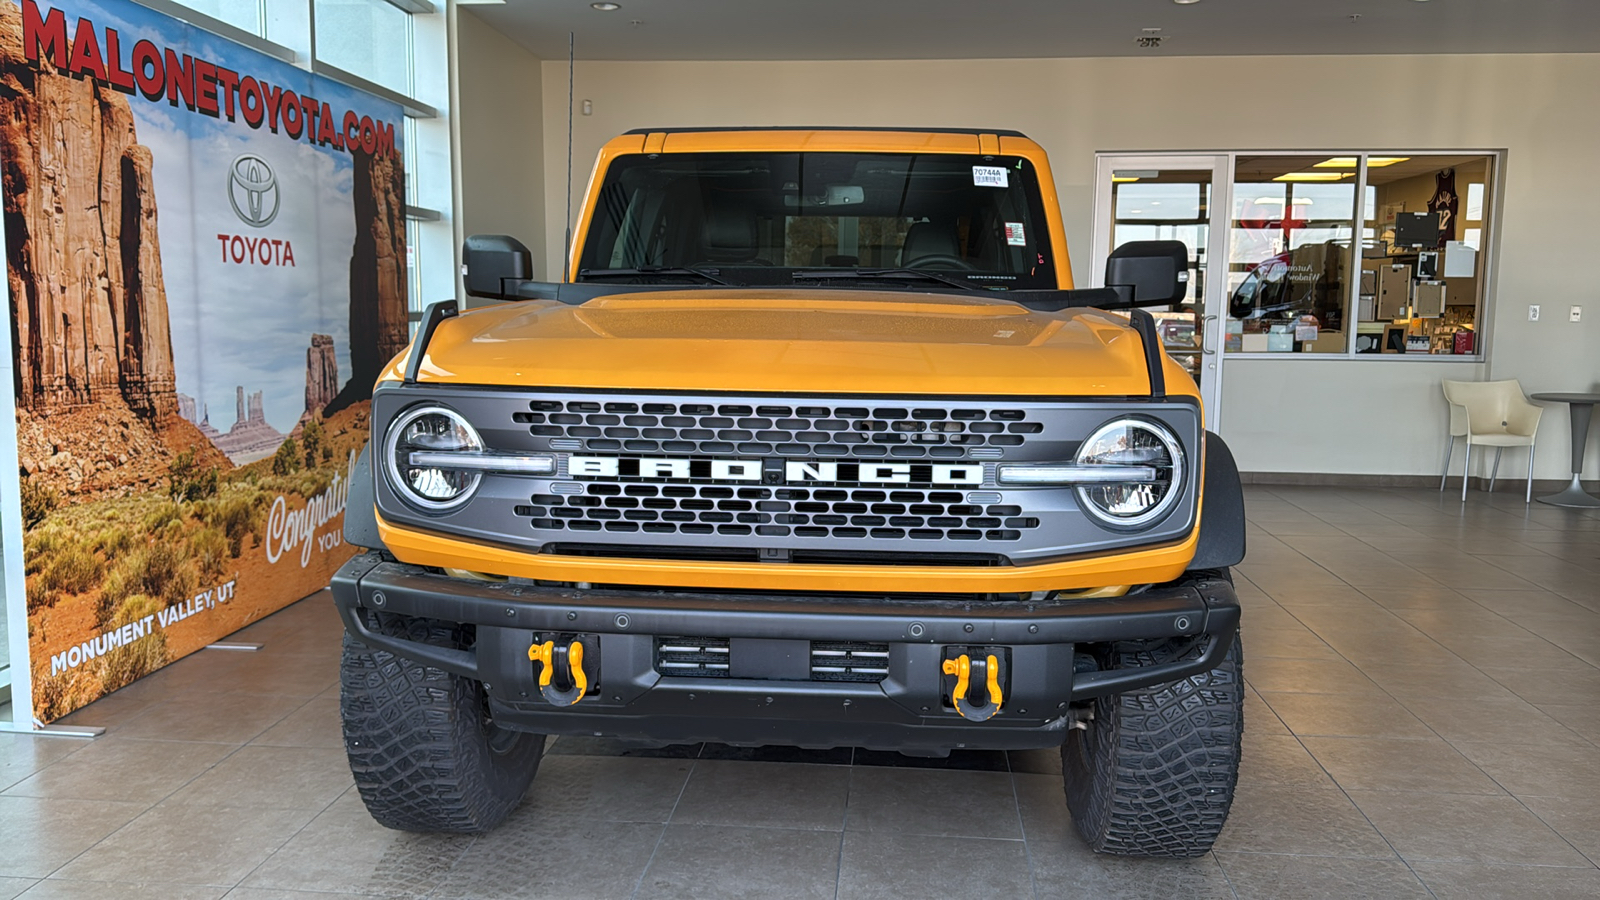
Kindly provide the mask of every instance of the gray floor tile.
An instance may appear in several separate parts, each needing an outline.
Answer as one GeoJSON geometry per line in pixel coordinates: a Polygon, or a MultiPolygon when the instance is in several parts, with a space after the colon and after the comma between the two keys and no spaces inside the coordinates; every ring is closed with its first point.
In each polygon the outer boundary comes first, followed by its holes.
{"type": "Polygon", "coordinates": [[[1250,853],[1217,852],[1216,856],[1239,900],[1404,900],[1408,898],[1431,898],[1429,891],[1404,862],[1392,859],[1354,859],[1250,853]]]}
{"type": "Polygon", "coordinates": [[[1444,740],[1414,740],[1308,737],[1302,739],[1311,753],[1341,787],[1348,790],[1412,791],[1504,795],[1505,791],[1489,778],[1455,748],[1444,740]]]}
{"type": "Polygon", "coordinates": [[[708,761],[697,760],[671,821],[676,824],[698,824],[839,830],[843,829],[850,776],[850,767],[748,762],[708,761]]]}
{"type": "Polygon", "coordinates": [[[20,895],[21,900],[104,900],[109,897],[118,900],[216,900],[226,894],[228,889],[224,887],[175,883],[138,883],[60,880],[46,879],[20,895]]]}
{"type": "MultiPolygon", "coordinates": [[[[381,826],[370,817],[357,792],[351,788],[244,879],[243,885],[249,888],[379,895],[400,898],[420,898],[433,891],[474,840],[473,836],[419,834],[396,831],[381,826]]],[[[541,830],[539,823],[548,821],[530,813],[513,819],[501,828],[541,830]]]]}
{"type": "Polygon", "coordinates": [[[869,900],[932,897],[1024,897],[1032,894],[1028,855],[1023,842],[871,832],[848,832],[844,835],[843,850],[838,872],[838,900],[869,900]]]}
{"type": "Polygon", "coordinates": [[[1241,781],[1229,819],[1216,844],[1216,850],[1267,853],[1393,859],[1396,854],[1343,792],[1267,785],[1252,785],[1241,781]]]}
{"type": "Polygon", "coordinates": [[[339,710],[339,700],[336,693],[313,698],[249,742],[254,745],[343,749],[344,745],[339,710]]]}
{"type": "Polygon", "coordinates": [[[92,745],[93,741],[84,741],[62,738],[39,737],[11,732],[0,732],[0,792],[19,782],[53,763],[92,745]]]}
{"type": "Polygon", "coordinates": [[[1511,796],[1350,791],[1351,798],[1408,863],[1423,860],[1476,862],[1485,864],[1583,866],[1590,863],[1511,796]]]}
{"type": "Polygon", "coordinates": [[[1583,854],[1593,863],[1600,864],[1600,804],[1589,798],[1574,798],[1528,796],[1519,798],[1531,811],[1583,854]]]}
{"type": "Polygon", "coordinates": [[[179,790],[168,800],[168,804],[268,807],[296,809],[322,809],[354,783],[347,756],[342,748],[322,748],[247,746],[239,749],[179,790]]]}
{"type": "Polygon", "coordinates": [[[1517,745],[1532,744],[1585,744],[1582,736],[1521,699],[1450,700],[1412,697],[1404,703],[1442,737],[1455,743],[1487,742],[1517,745]]]}
{"type": "Polygon", "coordinates": [[[154,740],[182,740],[242,744],[256,737],[305,703],[305,698],[267,694],[205,694],[173,693],[170,698],[152,704],[125,723],[113,727],[108,731],[121,737],[154,740]]]}
{"type": "Polygon", "coordinates": [[[71,880],[100,881],[162,882],[181,876],[183,883],[234,886],[315,817],[316,811],[250,807],[238,808],[173,805],[156,807],[82,853],[58,871],[59,877],[71,880]]]}
{"type": "Polygon", "coordinates": [[[928,769],[890,769],[855,767],[851,771],[849,799],[845,828],[850,831],[882,831],[934,835],[1016,839],[1022,838],[1011,774],[1000,772],[957,772],[928,769]]]}
{"type": "Polygon", "coordinates": [[[1286,734],[1262,734],[1255,731],[1251,721],[1244,736],[1239,781],[1251,784],[1326,789],[1336,789],[1337,785],[1323,767],[1307,750],[1298,737],[1286,734]]]}
{"type": "Polygon", "coordinates": [[[1456,863],[1421,862],[1413,864],[1414,870],[1439,900],[1587,900],[1600,896],[1600,869],[1544,867],[1519,865],[1464,865],[1456,863]]]}
{"type": "Polygon", "coordinates": [[[1600,805],[1600,751],[1588,744],[1540,743],[1519,744],[1497,743],[1457,743],[1458,748],[1482,770],[1514,795],[1560,797],[1591,800],[1600,805]]]}
{"type": "Polygon", "coordinates": [[[11,900],[35,884],[37,879],[26,878],[0,877],[0,900],[11,900]]]}
{"type": "Polygon", "coordinates": [[[1245,678],[1257,691],[1270,692],[1331,693],[1367,693],[1380,692],[1379,688],[1358,669],[1343,659],[1311,659],[1257,658],[1251,657],[1245,678]]]}
{"type": "Polygon", "coordinates": [[[57,798],[0,797],[0,835],[6,836],[0,846],[0,875],[11,877],[44,878],[144,812],[150,806],[145,803],[57,798]]]}
{"type": "Polygon", "coordinates": [[[692,765],[704,764],[680,759],[587,757],[546,755],[524,803],[543,816],[556,820],[576,818],[616,821],[666,823],[683,793],[692,765]]]}
{"type": "Polygon", "coordinates": [[[1423,723],[1397,702],[1383,695],[1277,693],[1261,692],[1261,696],[1294,734],[1301,736],[1337,736],[1429,739],[1435,736],[1423,723]]]}
{"type": "Polygon", "coordinates": [[[387,895],[377,894],[359,894],[297,891],[239,887],[230,891],[224,896],[224,900],[388,900],[387,895]]]}
{"type": "Polygon", "coordinates": [[[644,823],[574,821],[558,828],[525,805],[503,825],[474,842],[429,897],[439,900],[518,900],[559,897],[563,900],[624,900],[632,895],[662,836],[664,826],[644,823]]]}
{"type": "Polygon", "coordinates": [[[671,898],[678,900],[739,900],[752,897],[816,898],[833,898],[839,877],[841,836],[836,832],[670,824],[639,885],[636,898],[671,898]]]}
{"type": "Polygon", "coordinates": [[[224,758],[233,748],[223,744],[130,740],[115,734],[108,734],[90,742],[80,751],[51,765],[5,791],[7,796],[68,797],[87,800],[140,801],[153,804],[165,798],[224,758]]]}

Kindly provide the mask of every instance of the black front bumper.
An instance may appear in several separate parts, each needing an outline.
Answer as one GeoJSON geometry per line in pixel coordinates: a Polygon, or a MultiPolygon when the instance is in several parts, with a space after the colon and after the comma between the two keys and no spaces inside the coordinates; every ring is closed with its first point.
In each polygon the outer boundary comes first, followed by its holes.
{"type": "Polygon", "coordinates": [[[332,579],[333,596],[348,632],[366,646],[412,658],[485,683],[495,719],[508,727],[553,734],[594,734],[666,742],[714,741],[815,747],[854,746],[932,753],[959,747],[1017,749],[1060,745],[1075,701],[1176,680],[1214,668],[1222,660],[1239,625],[1240,609],[1232,585],[1221,578],[1200,578],[1119,598],[989,602],[595,589],[583,590],[455,579],[368,553],[349,560],[332,579]],[[878,683],[665,675],[657,670],[658,636],[760,639],[767,650],[817,641],[875,642],[889,645],[888,674],[878,683]],[[999,714],[983,722],[968,721],[949,706],[949,689],[939,668],[950,647],[999,652],[1009,661],[1006,699],[999,714]],[[539,641],[582,639],[593,680],[588,694],[575,705],[559,708],[542,699],[528,648],[539,641]],[[1085,671],[1077,645],[1174,637],[1193,638],[1199,651],[1181,655],[1184,661],[1155,667],[1085,671]],[[476,624],[477,644],[469,650],[446,649],[375,633],[369,626],[372,611],[476,624]]]}

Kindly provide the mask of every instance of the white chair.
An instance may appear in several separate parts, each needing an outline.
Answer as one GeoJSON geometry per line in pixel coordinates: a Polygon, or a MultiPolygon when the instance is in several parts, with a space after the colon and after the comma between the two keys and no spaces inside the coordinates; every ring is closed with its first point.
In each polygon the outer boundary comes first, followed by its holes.
{"type": "Polygon", "coordinates": [[[1528,447],[1529,455],[1525,502],[1531,502],[1531,482],[1533,469],[1535,436],[1543,408],[1528,401],[1516,379],[1502,381],[1480,382],[1443,381],[1443,392],[1450,406],[1450,435],[1444,462],[1440,491],[1444,489],[1456,440],[1465,437],[1467,447],[1463,473],[1462,500],[1466,499],[1472,445],[1494,447],[1496,451],[1488,491],[1493,491],[1502,452],[1507,447],[1528,447]]]}

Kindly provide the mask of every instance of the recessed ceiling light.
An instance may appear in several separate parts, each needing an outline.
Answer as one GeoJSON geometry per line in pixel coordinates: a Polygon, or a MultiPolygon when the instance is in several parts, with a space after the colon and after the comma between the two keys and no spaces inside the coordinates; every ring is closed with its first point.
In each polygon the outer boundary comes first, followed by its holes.
{"type": "MultiPolygon", "coordinates": [[[[1336,168],[1353,169],[1357,167],[1357,159],[1353,157],[1334,157],[1314,164],[1313,168],[1336,168]]],[[[1391,157],[1373,156],[1368,158],[1368,165],[1372,168],[1381,168],[1409,160],[1409,157],[1391,157]]]]}
{"type": "Polygon", "coordinates": [[[1351,176],[1352,173],[1340,172],[1291,172],[1273,178],[1274,181],[1283,182],[1327,182],[1338,181],[1351,176]]]}
{"type": "Polygon", "coordinates": [[[1175,3],[1181,5],[1189,5],[1194,4],[1199,2],[1199,0],[1174,0],[1175,3]]]}
{"type": "Polygon", "coordinates": [[[620,9],[620,4],[612,2],[596,2],[590,4],[593,9],[600,11],[615,11],[620,9]]]}

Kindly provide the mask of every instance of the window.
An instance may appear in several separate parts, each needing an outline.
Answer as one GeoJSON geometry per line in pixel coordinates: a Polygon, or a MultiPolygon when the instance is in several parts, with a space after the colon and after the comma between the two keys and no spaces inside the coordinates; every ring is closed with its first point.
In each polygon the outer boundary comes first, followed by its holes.
{"type": "Polygon", "coordinates": [[[1397,354],[1409,356],[1473,356],[1481,350],[1476,331],[1482,319],[1486,224],[1491,218],[1495,156],[1487,154],[1353,153],[1344,155],[1320,154],[1241,155],[1236,158],[1233,212],[1229,231],[1227,349],[1229,353],[1397,354]]]}
{"type": "Polygon", "coordinates": [[[789,285],[800,279],[860,288],[861,270],[904,267],[929,272],[928,281],[997,289],[1054,288],[1055,276],[1037,177],[1026,158],[936,154],[778,153],[679,154],[623,157],[610,165],[599,193],[598,210],[583,249],[578,280],[619,277],[681,280],[698,275],[681,267],[714,268],[721,279],[742,284],[789,285]],[[677,272],[641,272],[652,267],[679,268],[677,272]]]}
{"type": "Polygon", "coordinates": [[[316,51],[317,59],[364,79],[406,95],[413,94],[412,59],[412,23],[410,14],[384,0],[314,0],[316,51]]]}
{"type": "Polygon", "coordinates": [[[198,12],[258,36],[264,36],[263,8],[261,0],[179,0],[181,4],[198,12]]]}

